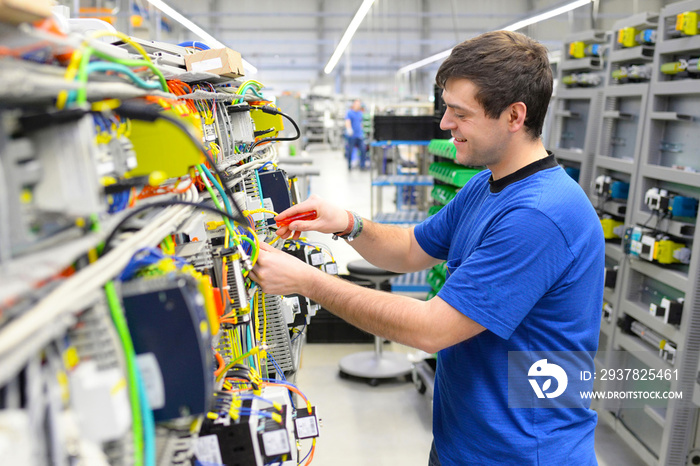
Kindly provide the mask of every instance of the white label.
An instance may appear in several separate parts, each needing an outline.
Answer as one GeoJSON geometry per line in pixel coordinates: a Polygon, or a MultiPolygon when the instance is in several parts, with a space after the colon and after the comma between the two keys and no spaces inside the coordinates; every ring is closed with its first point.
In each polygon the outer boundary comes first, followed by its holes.
{"type": "Polygon", "coordinates": [[[263,201],[263,205],[265,209],[269,210],[274,211],[274,206],[272,201],[271,198],[264,198],[263,201]]]}
{"type": "Polygon", "coordinates": [[[266,457],[273,457],[283,454],[291,452],[290,451],[289,439],[287,435],[287,431],[283,429],[279,429],[273,431],[262,433],[262,439],[266,457]]]}
{"type": "Polygon", "coordinates": [[[329,274],[336,275],[338,274],[338,268],[336,263],[329,263],[325,264],[325,272],[329,274]]]}
{"type": "Polygon", "coordinates": [[[112,161],[107,161],[105,162],[99,163],[97,166],[97,174],[100,176],[104,176],[109,174],[114,173],[115,167],[114,162],[112,161]]]}
{"type": "Polygon", "coordinates": [[[144,353],[137,356],[137,363],[143,379],[148,398],[149,405],[152,410],[163,408],[165,405],[165,399],[164,384],[161,370],[158,361],[153,353],[144,353]]]}
{"type": "Polygon", "coordinates": [[[223,67],[222,61],[220,57],[209,59],[191,63],[191,70],[196,72],[207,71],[220,68],[224,68],[223,67]]]}
{"type": "Polygon", "coordinates": [[[295,420],[297,430],[297,434],[299,439],[303,439],[315,437],[319,436],[317,420],[315,414],[310,416],[302,417],[295,420]]]}
{"type": "Polygon", "coordinates": [[[223,464],[218,439],[216,435],[212,434],[213,435],[202,436],[197,438],[195,446],[195,455],[199,461],[204,463],[223,464]]]}
{"type": "Polygon", "coordinates": [[[212,141],[217,139],[216,132],[214,126],[205,124],[204,127],[204,140],[207,141],[212,141]]]}
{"type": "Polygon", "coordinates": [[[311,263],[311,265],[316,266],[320,265],[322,264],[324,259],[323,254],[319,253],[313,253],[309,255],[309,256],[311,263]]]}

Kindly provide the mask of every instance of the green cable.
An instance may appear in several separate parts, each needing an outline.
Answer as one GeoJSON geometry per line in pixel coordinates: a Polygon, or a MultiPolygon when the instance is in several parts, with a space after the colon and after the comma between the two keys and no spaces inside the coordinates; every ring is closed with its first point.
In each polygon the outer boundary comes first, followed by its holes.
{"type": "MultiPolygon", "coordinates": [[[[245,241],[249,243],[252,246],[253,250],[257,249],[257,247],[254,241],[245,235],[240,235],[240,238],[245,241]]],[[[251,256],[253,255],[251,250],[251,256]]]]}
{"type": "Polygon", "coordinates": [[[101,52],[90,47],[86,47],[80,62],[77,79],[81,85],[77,91],[76,103],[85,103],[87,99],[87,93],[86,89],[87,83],[87,68],[90,58],[93,54],[105,60],[109,61],[130,67],[146,66],[159,78],[163,92],[169,92],[165,78],[160,70],[157,69],[152,63],[144,60],[119,59],[101,52]]]}
{"type": "Polygon", "coordinates": [[[142,417],[139,395],[137,369],[133,344],[126,320],[123,313],[120,301],[113,282],[109,280],[104,287],[110,313],[125,353],[128,376],[127,380],[129,397],[131,406],[132,420],[132,430],[134,446],[134,466],[143,466],[144,443],[142,417]]]}
{"type": "Polygon", "coordinates": [[[166,80],[162,72],[151,62],[145,60],[131,59],[121,59],[115,58],[103,53],[98,51],[94,51],[95,55],[103,59],[129,67],[136,67],[145,66],[149,68],[159,79],[161,86],[162,90],[167,93],[170,93],[166,80]]]}
{"type": "MultiPolygon", "coordinates": [[[[223,212],[225,211],[222,207],[212,187],[206,181],[206,177],[200,169],[200,175],[206,188],[209,193],[211,198],[215,205],[218,210],[223,212]]],[[[223,221],[228,230],[233,240],[238,243],[236,239],[238,235],[234,230],[229,218],[222,216],[223,221]]]]}

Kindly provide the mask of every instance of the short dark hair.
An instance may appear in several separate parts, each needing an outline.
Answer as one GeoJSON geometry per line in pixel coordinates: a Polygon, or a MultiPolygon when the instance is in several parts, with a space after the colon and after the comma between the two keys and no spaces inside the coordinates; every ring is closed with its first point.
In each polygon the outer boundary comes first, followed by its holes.
{"type": "Polygon", "coordinates": [[[475,98],[484,109],[486,116],[495,119],[512,103],[523,102],[527,108],[525,129],[534,140],[541,135],[545,117],[553,87],[551,70],[546,49],[543,45],[522,34],[508,31],[495,31],[485,33],[463,42],[455,47],[448,58],[441,65],[436,76],[436,84],[444,89],[448,79],[459,78],[470,80],[478,89],[475,98]]]}

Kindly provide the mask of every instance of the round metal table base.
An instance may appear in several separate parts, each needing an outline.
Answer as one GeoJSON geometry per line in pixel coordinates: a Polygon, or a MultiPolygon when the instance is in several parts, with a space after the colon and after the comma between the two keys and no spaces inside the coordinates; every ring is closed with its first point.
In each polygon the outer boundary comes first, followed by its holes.
{"type": "Polygon", "coordinates": [[[406,376],[412,372],[412,363],[408,361],[406,354],[387,352],[383,352],[379,355],[373,351],[367,351],[349,355],[341,359],[339,364],[341,376],[346,375],[365,379],[369,379],[370,385],[377,385],[380,379],[397,378],[406,376]]]}

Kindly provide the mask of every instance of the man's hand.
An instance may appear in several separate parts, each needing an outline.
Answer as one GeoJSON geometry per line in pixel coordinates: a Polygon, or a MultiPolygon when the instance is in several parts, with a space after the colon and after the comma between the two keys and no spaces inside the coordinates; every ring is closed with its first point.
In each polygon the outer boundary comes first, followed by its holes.
{"type": "Polygon", "coordinates": [[[317,231],[323,233],[333,233],[345,231],[349,224],[349,219],[347,211],[321,199],[320,197],[313,195],[306,200],[284,211],[274,218],[280,220],[301,213],[315,210],[317,214],[316,220],[303,221],[299,220],[291,223],[287,226],[283,226],[278,229],[276,234],[284,239],[288,239],[291,235],[295,239],[299,239],[301,232],[308,231],[317,231]]]}
{"type": "Polygon", "coordinates": [[[284,295],[297,293],[304,294],[305,286],[309,284],[315,273],[323,273],[293,256],[278,250],[266,243],[261,242],[259,255],[256,264],[250,273],[250,277],[260,286],[265,293],[277,295],[284,295]]]}

